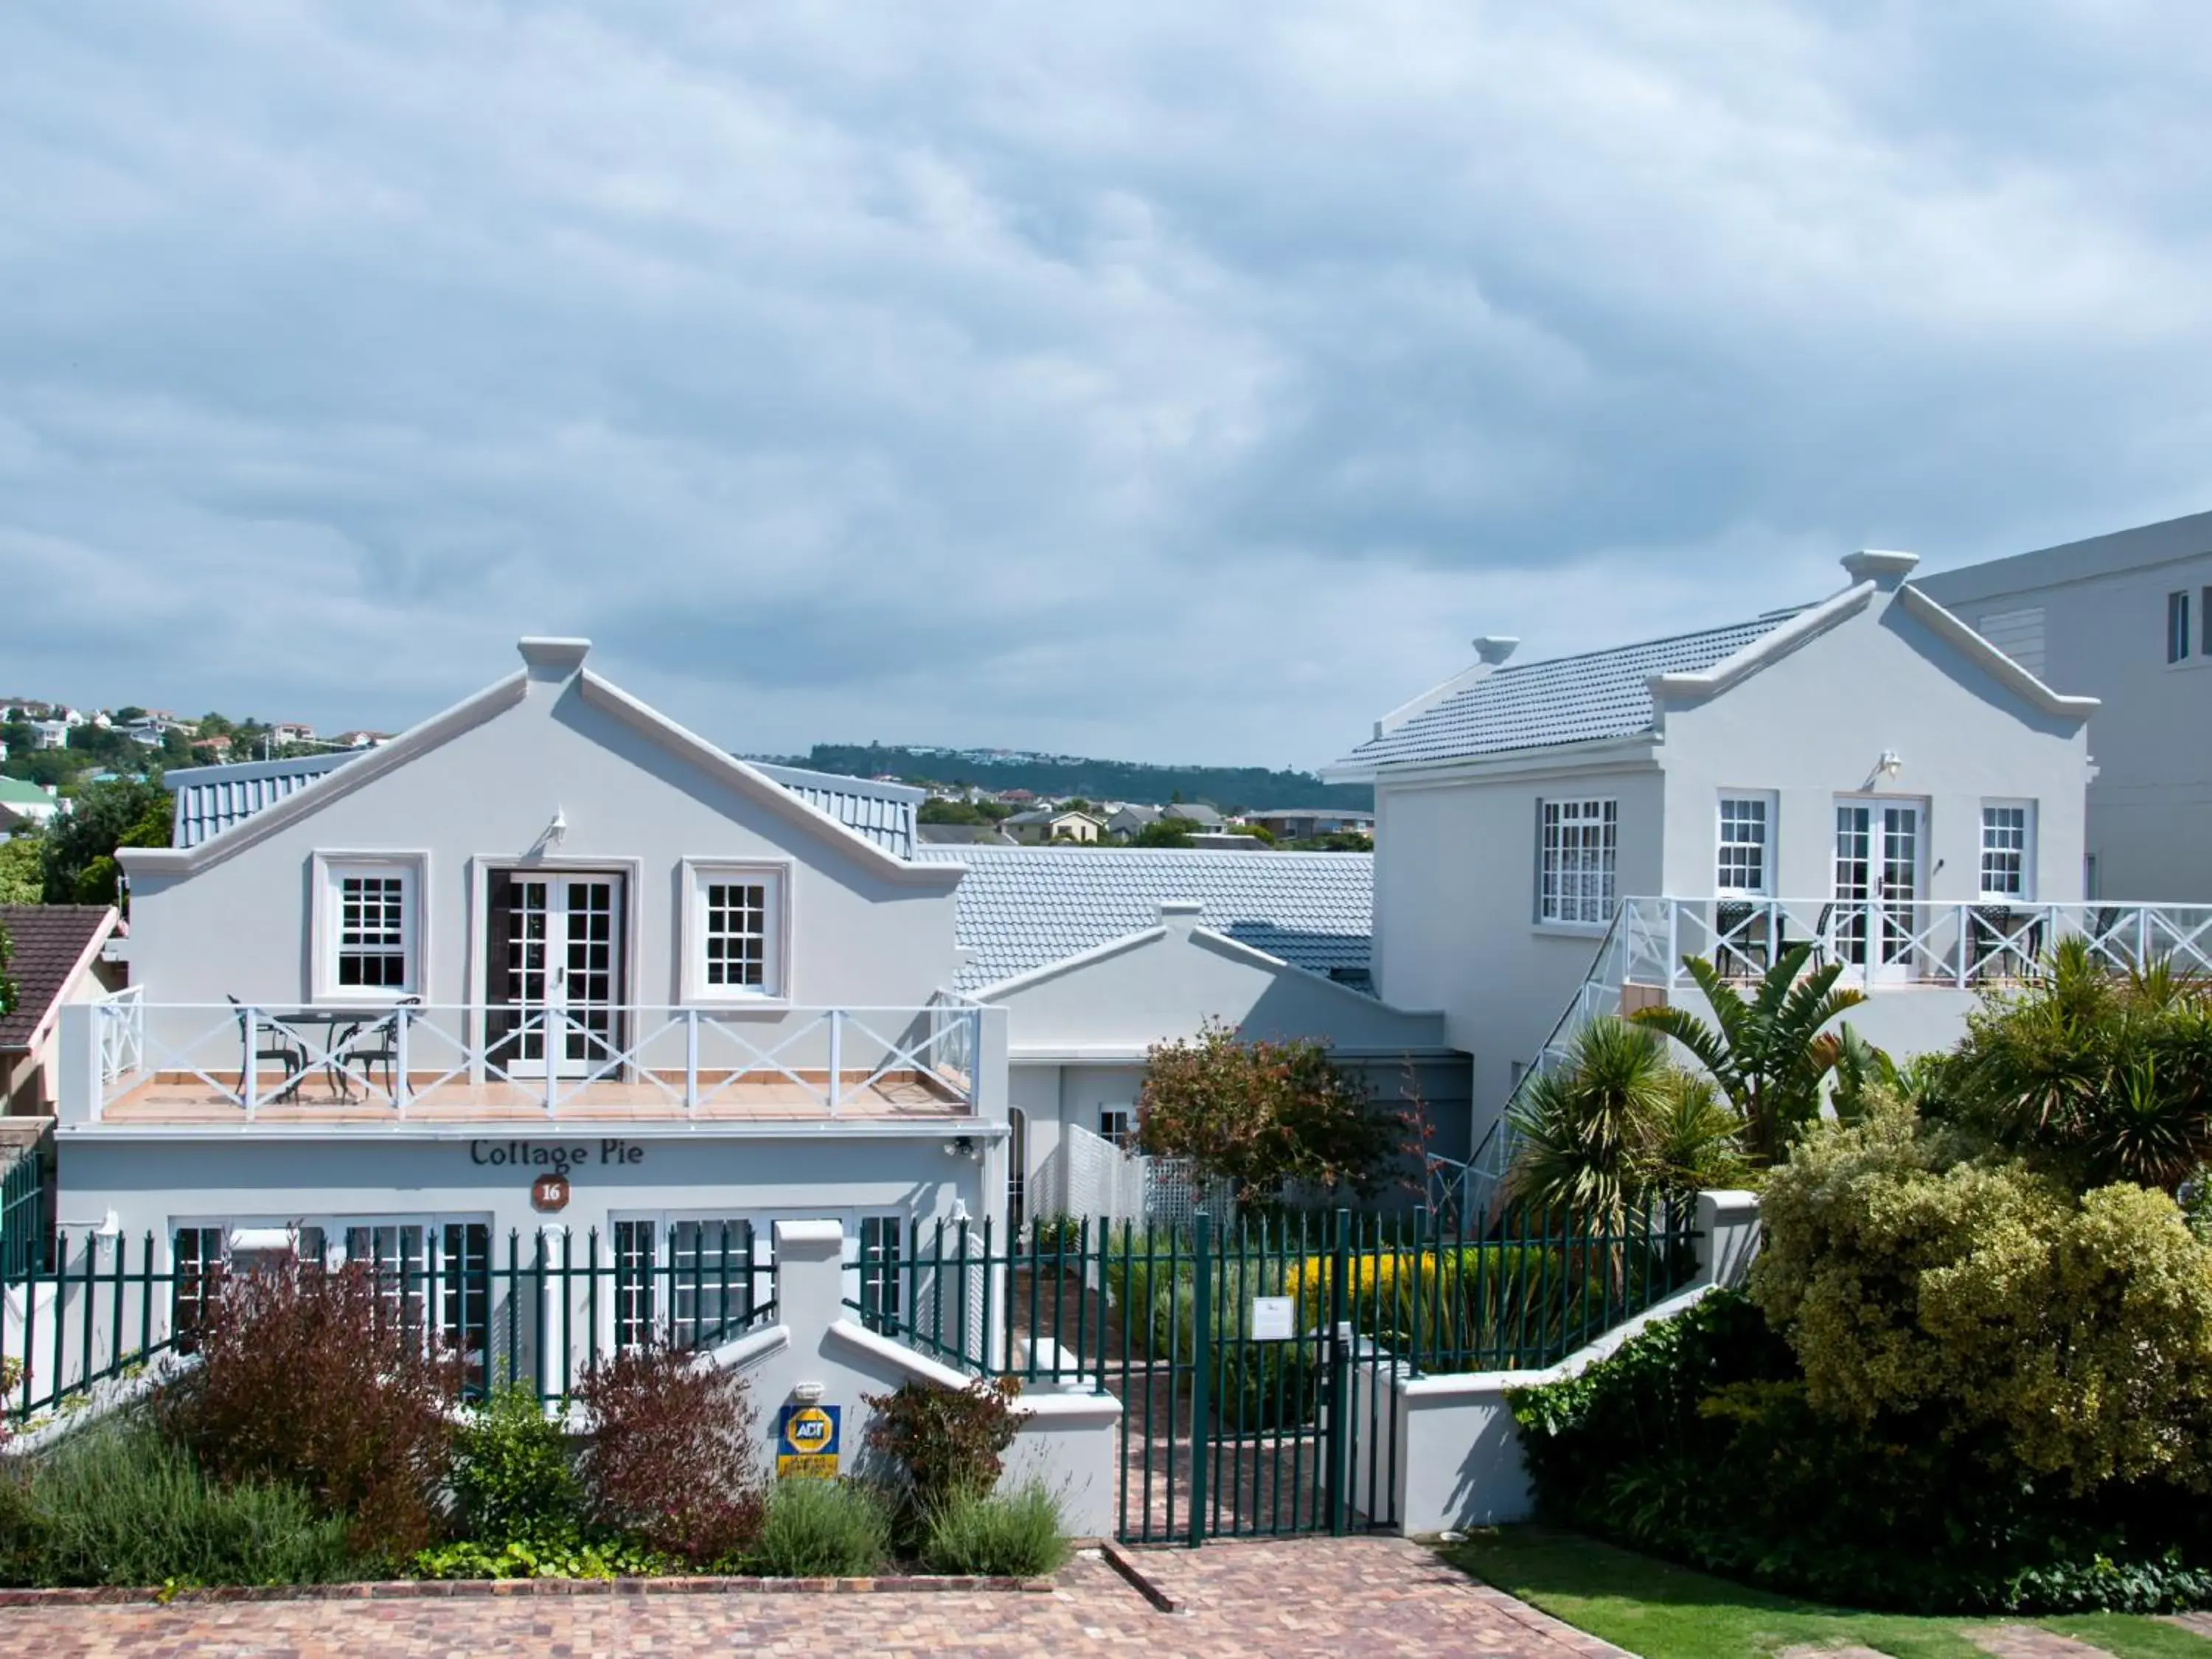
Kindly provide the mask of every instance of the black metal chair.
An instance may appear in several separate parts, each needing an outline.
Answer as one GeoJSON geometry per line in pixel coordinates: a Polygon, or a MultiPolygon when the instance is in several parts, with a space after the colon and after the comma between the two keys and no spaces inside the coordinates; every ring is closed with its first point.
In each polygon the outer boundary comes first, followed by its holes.
{"type": "Polygon", "coordinates": [[[286,1080],[272,1097],[279,1102],[295,1101],[311,1063],[304,1042],[284,1027],[264,1020],[258,1034],[252,1030],[246,1009],[234,994],[226,994],[236,1013],[241,1044],[240,1089],[243,1093],[246,1078],[257,1060],[274,1060],[283,1067],[280,1075],[286,1080]]]}
{"type": "Polygon", "coordinates": [[[1971,976],[1976,982],[2026,977],[2041,956],[2042,921],[2017,915],[2008,905],[1993,904],[1971,905],[1971,976]]]}
{"type": "Polygon", "coordinates": [[[1784,954],[1799,945],[1809,945],[1811,948],[1806,965],[1809,969],[1824,966],[1829,957],[1830,942],[1827,936],[1835,906],[1832,902],[1822,906],[1808,939],[1796,939],[1789,936],[1787,912],[1784,912],[1778,918],[1776,945],[1778,954],[1784,954]]]}
{"type": "Polygon", "coordinates": [[[1715,900],[1712,940],[1715,965],[1728,978],[1753,978],[1763,974],[1769,964],[1767,928],[1753,925],[1758,908],[1752,900],[1715,900]]]}
{"type": "MultiPolygon", "coordinates": [[[[396,1011],[365,1028],[357,1025],[349,1029],[336,1047],[341,1051],[343,1066],[360,1071],[364,1091],[374,1085],[376,1069],[382,1068],[387,1096],[396,1096],[396,1070],[398,1063],[398,1015],[396,1011]]],[[[419,995],[400,998],[397,1006],[413,1008],[422,1006],[419,995]]]]}

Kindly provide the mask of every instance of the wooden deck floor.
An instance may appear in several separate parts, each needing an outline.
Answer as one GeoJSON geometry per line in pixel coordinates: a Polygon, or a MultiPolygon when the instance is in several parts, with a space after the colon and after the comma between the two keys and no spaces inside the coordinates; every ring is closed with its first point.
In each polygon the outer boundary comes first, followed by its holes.
{"type": "MultiPolygon", "coordinates": [[[[811,1089],[780,1077],[702,1085],[702,1099],[694,1112],[683,1102],[681,1079],[665,1085],[648,1081],[560,1081],[551,1121],[584,1122],[823,1121],[957,1121],[970,1116],[968,1107],[940,1083],[907,1073],[885,1076],[863,1089],[853,1076],[834,1114],[825,1106],[819,1085],[811,1089]]],[[[101,1113],[103,1121],[152,1124],[219,1124],[242,1121],[246,1115],[236,1091],[196,1075],[156,1077],[107,1102],[101,1113]]],[[[433,1085],[428,1081],[406,1102],[405,1118],[425,1122],[544,1123],[549,1120],[542,1082],[447,1082],[433,1085]]],[[[343,1098],[331,1079],[319,1072],[303,1080],[296,1099],[263,1101],[253,1115],[259,1122],[390,1122],[399,1114],[380,1089],[364,1097],[358,1077],[351,1081],[352,1099],[343,1098]]]]}

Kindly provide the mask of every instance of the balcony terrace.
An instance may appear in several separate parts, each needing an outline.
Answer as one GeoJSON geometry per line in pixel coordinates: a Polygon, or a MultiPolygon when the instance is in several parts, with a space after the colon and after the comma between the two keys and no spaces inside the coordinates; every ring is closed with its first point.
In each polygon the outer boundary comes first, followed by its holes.
{"type": "Polygon", "coordinates": [[[154,1004],[133,988],[64,1012],[62,1124],[170,1126],[593,1123],[957,1121],[977,1116],[981,1006],[948,993],[920,1009],[751,1009],[599,1006],[570,1009],[405,1003],[362,1007],[154,1004]]]}

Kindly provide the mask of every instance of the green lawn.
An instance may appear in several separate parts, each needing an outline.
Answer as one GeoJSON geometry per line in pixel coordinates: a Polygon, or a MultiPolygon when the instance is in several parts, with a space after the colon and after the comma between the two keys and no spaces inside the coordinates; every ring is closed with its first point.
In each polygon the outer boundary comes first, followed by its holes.
{"type": "MultiPolygon", "coordinates": [[[[1470,1573],[1576,1626],[1650,1659],[1758,1659],[1792,1645],[1863,1645],[1902,1659],[1989,1659],[1962,1633],[1977,1623],[2024,1622],[1858,1613],[1776,1595],[1565,1533],[1527,1525],[1482,1533],[1461,1544],[1440,1547],[1442,1554],[1470,1573]]],[[[2212,1659],[2212,1644],[2179,1628],[2150,1618],[2100,1614],[2024,1620],[2091,1644],[2124,1659],[2212,1659]]]]}

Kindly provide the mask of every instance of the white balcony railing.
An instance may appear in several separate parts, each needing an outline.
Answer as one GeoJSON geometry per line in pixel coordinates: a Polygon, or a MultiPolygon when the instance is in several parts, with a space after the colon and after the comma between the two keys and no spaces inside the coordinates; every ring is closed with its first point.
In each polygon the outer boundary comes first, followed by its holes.
{"type": "Polygon", "coordinates": [[[1889,987],[1935,985],[1968,989],[2027,979],[2062,939],[2080,939],[2094,959],[2118,972],[2166,960],[2185,974],[2212,974],[2212,904],[2027,903],[1978,901],[1638,897],[1623,900],[1617,932],[1626,959],[1625,981],[1676,989],[1686,983],[1684,958],[1703,957],[1731,979],[1757,979],[1793,945],[1808,945],[1814,964],[1841,963],[1844,982],[1873,992],[1889,987]]]}
{"type": "Polygon", "coordinates": [[[552,1115],[667,1116],[974,1115],[977,1111],[981,1006],[945,992],[924,1006],[748,1009],[621,1005],[574,1008],[405,1003],[380,1006],[157,1003],[133,987],[93,1005],[99,1095],[83,1117],[255,1118],[272,1108],[297,1109],[284,1114],[462,1117],[481,1109],[509,1117],[520,1108],[552,1115]]]}

